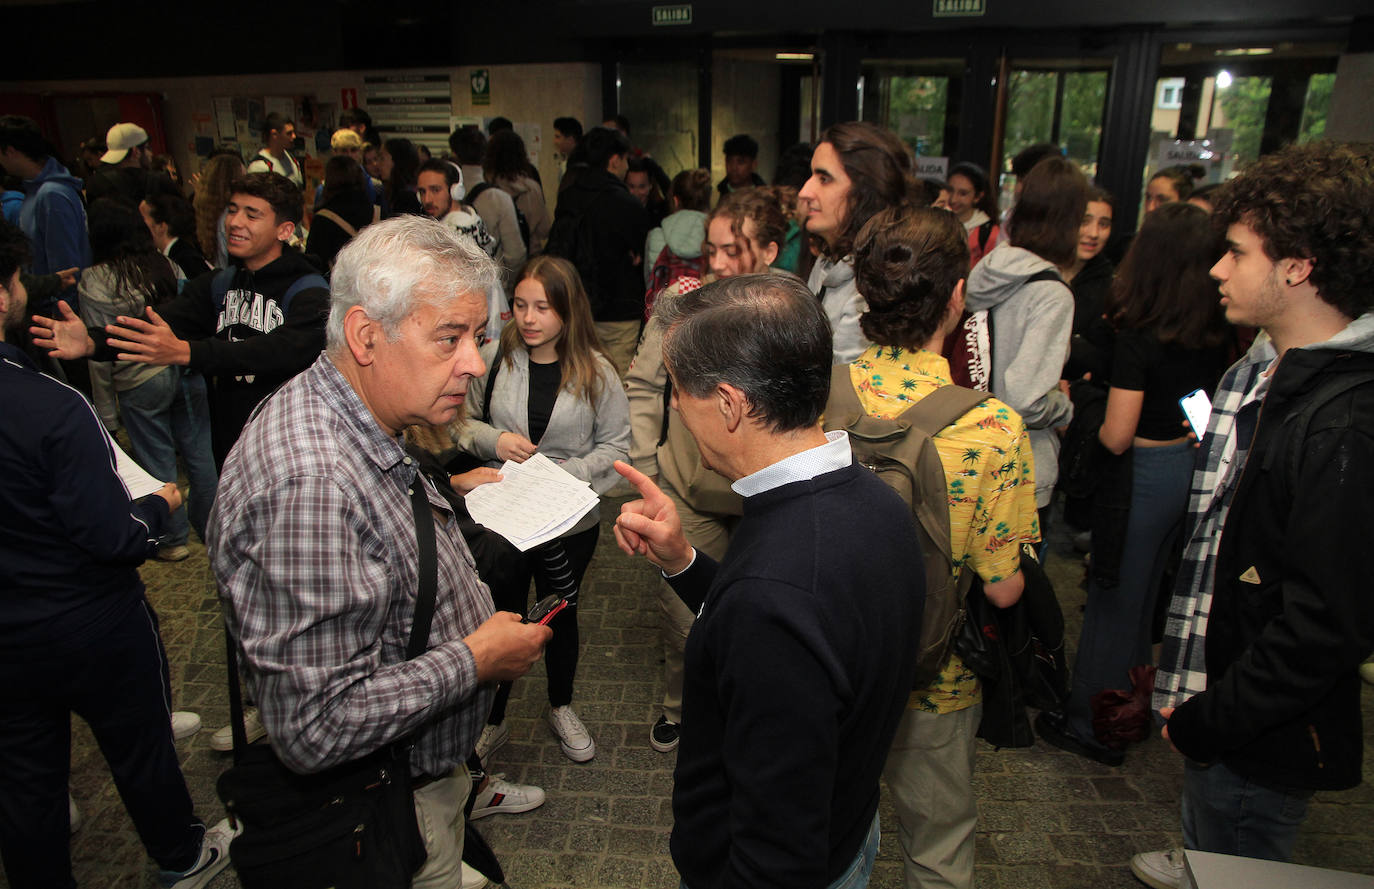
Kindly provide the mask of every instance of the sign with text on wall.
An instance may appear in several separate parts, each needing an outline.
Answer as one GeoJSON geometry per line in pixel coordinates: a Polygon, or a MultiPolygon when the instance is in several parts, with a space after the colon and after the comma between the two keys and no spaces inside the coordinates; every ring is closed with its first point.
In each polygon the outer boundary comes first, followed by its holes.
{"type": "Polygon", "coordinates": [[[915,175],[919,178],[946,181],[949,162],[948,156],[937,157],[929,156],[916,156],[915,161],[915,175]]]}
{"type": "Polygon", "coordinates": [[[980,17],[986,14],[986,0],[932,0],[933,9],[932,13],[934,17],[980,17]]]}
{"type": "Polygon", "coordinates": [[[366,107],[372,117],[374,125],[384,138],[405,137],[417,144],[423,144],[435,155],[446,150],[452,104],[452,84],[448,73],[417,73],[364,77],[366,107]]]}
{"type": "Polygon", "coordinates": [[[653,26],[690,25],[693,19],[693,8],[691,4],[653,6],[651,16],[651,22],[653,26]]]}

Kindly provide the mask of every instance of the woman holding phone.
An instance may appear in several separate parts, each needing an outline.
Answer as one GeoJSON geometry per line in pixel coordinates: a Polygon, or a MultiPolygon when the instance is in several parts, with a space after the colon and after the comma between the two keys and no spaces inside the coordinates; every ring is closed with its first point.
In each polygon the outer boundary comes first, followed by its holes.
{"type": "Polygon", "coordinates": [[[1069,704],[1065,714],[1041,713],[1036,729],[1049,743],[1111,765],[1120,764],[1123,754],[1095,736],[1092,699],[1104,689],[1130,689],[1129,668],[1151,662],[1151,633],[1156,595],[1186,509],[1194,455],[1179,400],[1195,390],[1213,391],[1226,364],[1228,330],[1210,270],[1222,252],[1206,211],[1184,203],[1170,203],[1147,216],[1121,266],[1108,298],[1107,315],[1116,332],[1105,418],[1097,434],[1101,445],[1112,454],[1094,514],[1092,567],[1069,704]],[[1102,509],[1109,493],[1125,510],[1102,509]]]}
{"type": "MultiPolygon", "coordinates": [[[[470,382],[467,401],[473,405],[487,405],[486,416],[470,418],[463,427],[460,447],[496,466],[508,460],[521,464],[538,452],[555,461],[574,477],[589,483],[597,494],[606,494],[619,480],[612,463],[628,458],[630,431],[627,399],[615,369],[597,341],[588,300],[575,267],[565,259],[541,255],[529,261],[519,274],[512,298],[513,319],[503,328],[500,339],[482,348],[487,374],[470,382]]],[[[599,537],[599,511],[595,508],[556,542],[566,558],[556,565],[534,550],[527,554],[525,582],[511,586],[522,600],[494,602],[498,609],[525,613],[529,574],[533,576],[541,599],[553,590],[570,591],[570,605],[549,622],[554,634],[545,651],[550,709],[548,720],[565,754],[576,763],[594,758],[595,742],[571,706],[578,653],[577,593],[599,537]]],[[[511,684],[501,683],[478,749],[485,757],[510,735],[503,722],[511,684]]]]}

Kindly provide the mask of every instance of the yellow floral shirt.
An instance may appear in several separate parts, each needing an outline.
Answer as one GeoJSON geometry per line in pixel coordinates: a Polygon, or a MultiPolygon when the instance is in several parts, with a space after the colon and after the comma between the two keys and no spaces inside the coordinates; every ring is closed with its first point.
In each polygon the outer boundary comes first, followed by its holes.
{"type": "MultiPolygon", "coordinates": [[[[946,474],[953,549],[958,561],[955,572],[967,564],[987,583],[1004,579],[1019,570],[1020,543],[1039,541],[1032,452],[1021,417],[1005,404],[991,396],[933,438],[946,474]]],[[[914,352],[897,347],[871,346],[850,365],[851,380],[864,410],[874,418],[891,419],[951,380],[947,360],[928,349],[914,352]]],[[[947,714],[981,702],[981,687],[976,676],[953,654],[935,682],[927,689],[911,692],[908,707],[947,714]]]]}

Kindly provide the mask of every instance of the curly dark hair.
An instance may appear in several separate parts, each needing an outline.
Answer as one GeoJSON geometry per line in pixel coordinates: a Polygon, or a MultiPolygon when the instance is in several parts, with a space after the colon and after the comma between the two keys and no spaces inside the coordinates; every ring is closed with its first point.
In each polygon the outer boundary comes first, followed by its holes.
{"type": "Polygon", "coordinates": [[[1310,278],[1320,298],[1353,319],[1374,306],[1370,282],[1374,277],[1374,167],[1374,144],[1311,143],[1291,146],[1261,158],[1214,192],[1214,220],[1222,230],[1234,223],[1246,224],[1260,237],[1266,256],[1273,260],[1289,258],[1310,259],[1313,263],[1310,278]]]}
{"type": "Polygon", "coordinates": [[[956,285],[966,275],[971,257],[966,232],[955,215],[941,208],[924,207],[915,209],[889,208],[870,219],[856,238],[854,248],[855,280],[869,307],[859,320],[864,335],[875,344],[919,350],[940,330],[956,285]]]}

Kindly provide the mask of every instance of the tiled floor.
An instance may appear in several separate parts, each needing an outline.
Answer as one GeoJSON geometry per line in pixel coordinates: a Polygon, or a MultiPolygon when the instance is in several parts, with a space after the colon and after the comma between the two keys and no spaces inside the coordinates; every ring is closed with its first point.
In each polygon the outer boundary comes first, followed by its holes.
{"type": "MultiPolygon", "coordinates": [[[[514,736],[490,765],[516,781],[540,784],[549,793],[545,807],[527,814],[484,818],[478,825],[501,857],[513,889],[552,887],[677,887],[677,877],[667,852],[674,756],[655,753],[646,742],[663,686],[652,571],[616,551],[606,531],[582,594],[582,654],[575,705],[599,745],[596,760],[579,766],[564,759],[543,720],[544,693],[541,667],[518,685],[509,711],[514,736]]],[[[1045,746],[999,751],[980,744],[976,782],[980,807],[976,883],[980,887],[1139,887],[1125,865],[1132,853],[1177,844],[1181,760],[1157,737],[1131,751],[1123,768],[1109,769],[1045,746]]],[[[201,712],[206,730],[181,744],[185,774],[199,810],[208,821],[223,816],[213,785],[229,756],[209,750],[209,733],[227,722],[222,626],[202,547],[192,544],[193,558],[180,564],[151,563],[143,570],[170,655],[176,706],[201,712]]],[[[138,887],[152,885],[152,870],[85,726],[74,719],[73,793],[87,817],[72,841],[76,878],[82,887],[138,887]]],[[[1353,791],[1318,794],[1297,849],[1297,862],[1374,874],[1374,789],[1368,783],[1353,791]]],[[[1078,631],[1081,569],[1064,544],[1049,561],[1070,627],[1071,644],[1078,631]]],[[[902,886],[893,815],[885,797],[881,822],[885,833],[872,885],[881,889],[902,886]]],[[[238,886],[230,870],[210,884],[216,889],[238,886]]],[[[1366,689],[1364,701],[1368,711],[1374,696],[1366,689]]]]}

